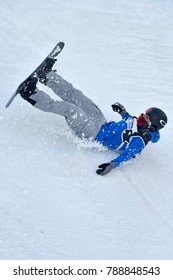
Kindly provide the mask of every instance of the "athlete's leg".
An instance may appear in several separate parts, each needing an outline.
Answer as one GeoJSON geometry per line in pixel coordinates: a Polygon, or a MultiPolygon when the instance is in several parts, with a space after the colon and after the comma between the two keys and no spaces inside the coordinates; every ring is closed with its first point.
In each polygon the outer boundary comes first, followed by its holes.
{"type": "Polygon", "coordinates": [[[95,138],[99,131],[103,123],[95,123],[92,119],[88,117],[86,113],[82,111],[83,110],[70,102],[66,101],[56,101],[50,98],[51,97],[44,92],[37,89],[36,88],[36,93],[35,94],[30,96],[30,98],[36,102],[34,106],[35,107],[43,111],[48,112],[54,113],[62,116],[65,117],[66,122],[71,129],[81,138],[95,138]]]}
{"type": "Polygon", "coordinates": [[[40,90],[36,87],[37,83],[37,78],[30,77],[26,83],[24,88],[20,92],[21,96],[35,107],[43,111],[48,112],[54,113],[65,117],[66,121],[70,128],[74,130],[77,135],[82,138],[83,137],[89,138],[91,137],[95,138],[101,127],[105,122],[105,118],[96,119],[92,119],[91,116],[87,115],[86,112],[74,104],[65,100],[61,101],[55,101],[48,95],[44,92],[40,90]]]}
{"type": "Polygon", "coordinates": [[[73,87],[73,85],[65,80],[54,72],[53,71],[48,73],[47,77],[47,81],[46,85],[54,91],[58,96],[64,100],[72,103],[83,110],[90,118],[94,120],[98,119],[102,119],[102,121],[106,122],[106,120],[102,112],[101,111],[93,101],[87,97],[79,90],[73,87]]]}

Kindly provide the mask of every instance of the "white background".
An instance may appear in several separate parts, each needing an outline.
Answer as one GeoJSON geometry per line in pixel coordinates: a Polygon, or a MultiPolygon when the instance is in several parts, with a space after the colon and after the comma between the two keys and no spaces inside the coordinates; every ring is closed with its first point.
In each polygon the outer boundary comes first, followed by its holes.
{"type": "Polygon", "coordinates": [[[20,280],[30,279],[28,280],[39,279],[47,280],[54,279],[72,279],[76,280],[80,279],[91,280],[89,279],[112,280],[134,280],[138,279],[145,280],[153,280],[151,279],[163,280],[165,279],[172,280],[173,273],[172,272],[172,261],[168,260],[157,261],[145,260],[141,261],[137,260],[125,260],[121,261],[101,260],[100,261],[96,260],[63,260],[59,261],[55,260],[47,261],[49,260],[35,261],[26,260],[24,261],[13,261],[0,261],[0,276],[5,280],[22,279],[20,280]]]}

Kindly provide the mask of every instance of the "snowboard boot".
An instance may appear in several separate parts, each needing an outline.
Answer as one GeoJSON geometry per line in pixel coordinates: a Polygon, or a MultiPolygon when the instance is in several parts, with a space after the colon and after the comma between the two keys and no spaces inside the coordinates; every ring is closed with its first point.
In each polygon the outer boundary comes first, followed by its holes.
{"type": "Polygon", "coordinates": [[[36,100],[35,102],[34,100],[30,98],[30,96],[36,93],[36,85],[38,81],[39,80],[35,77],[30,77],[25,83],[25,84],[19,91],[19,93],[23,99],[28,101],[28,102],[34,106],[36,104],[36,100]]]}
{"type": "Polygon", "coordinates": [[[40,83],[42,83],[46,85],[48,78],[47,79],[47,74],[51,71],[52,71],[53,66],[57,60],[57,59],[49,57],[46,58],[46,59],[39,68],[36,73],[40,83]]]}

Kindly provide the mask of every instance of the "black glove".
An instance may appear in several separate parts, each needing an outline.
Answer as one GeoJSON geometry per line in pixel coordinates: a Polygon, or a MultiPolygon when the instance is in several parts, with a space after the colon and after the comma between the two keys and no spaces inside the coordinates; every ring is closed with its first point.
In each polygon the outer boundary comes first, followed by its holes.
{"type": "Polygon", "coordinates": [[[96,173],[100,175],[105,175],[111,171],[115,166],[115,163],[114,162],[110,162],[108,163],[104,163],[98,166],[100,168],[96,170],[96,173]]]}
{"type": "Polygon", "coordinates": [[[125,114],[127,112],[124,106],[117,102],[111,105],[113,110],[113,111],[117,112],[121,115],[125,114]]]}

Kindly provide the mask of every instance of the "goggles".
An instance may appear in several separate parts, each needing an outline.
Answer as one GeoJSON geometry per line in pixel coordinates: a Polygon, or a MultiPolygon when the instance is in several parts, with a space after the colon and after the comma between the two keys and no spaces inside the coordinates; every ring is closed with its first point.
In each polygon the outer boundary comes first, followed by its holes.
{"type": "Polygon", "coordinates": [[[138,118],[138,126],[144,128],[150,128],[151,126],[151,121],[148,115],[146,114],[141,114],[138,118]]]}

